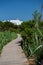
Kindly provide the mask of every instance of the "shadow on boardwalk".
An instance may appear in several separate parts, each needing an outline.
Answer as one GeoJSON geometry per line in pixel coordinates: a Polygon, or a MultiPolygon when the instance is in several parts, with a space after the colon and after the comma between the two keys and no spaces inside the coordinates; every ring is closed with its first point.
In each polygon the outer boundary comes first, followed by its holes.
{"type": "Polygon", "coordinates": [[[27,59],[24,53],[23,52],[22,48],[20,47],[18,41],[20,41],[22,39],[20,35],[18,33],[18,38],[16,38],[16,39],[12,41],[4,47],[0,58],[0,65],[28,65],[26,64],[27,60],[27,59]]]}

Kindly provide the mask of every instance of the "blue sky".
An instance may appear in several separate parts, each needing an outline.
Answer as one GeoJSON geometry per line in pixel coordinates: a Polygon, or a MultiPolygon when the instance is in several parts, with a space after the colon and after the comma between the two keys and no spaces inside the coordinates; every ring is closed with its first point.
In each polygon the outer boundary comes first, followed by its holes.
{"type": "Polygon", "coordinates": [[[6,20],[17,19],[24,20],[28,20],[32,19],[32,14],[34,11],[35,10],[41,11],[41,4],[43,4],[43,0],[0,0],[0,20],[6,20]]]}

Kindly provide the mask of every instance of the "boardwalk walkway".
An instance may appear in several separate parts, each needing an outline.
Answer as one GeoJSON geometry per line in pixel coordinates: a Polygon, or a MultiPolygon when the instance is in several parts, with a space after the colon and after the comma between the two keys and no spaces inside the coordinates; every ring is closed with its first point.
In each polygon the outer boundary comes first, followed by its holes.
{"type": "Polygon", "coordinates": [[[23,52],[22,47],[21,49],[21,45],[20,47],[18,41],[22,40],[21,39],[21,37],[18,33],[18,38],[12,41],[4,47],[0,58],[0,65],[28,65],[26,63],[27,59],[24,53],[23,52]]]}

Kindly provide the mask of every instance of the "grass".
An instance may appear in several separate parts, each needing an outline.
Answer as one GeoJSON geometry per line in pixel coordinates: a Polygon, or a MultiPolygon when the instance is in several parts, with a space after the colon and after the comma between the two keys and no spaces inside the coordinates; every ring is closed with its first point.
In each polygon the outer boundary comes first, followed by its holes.
{"type": "Polygon", "coordinates": [[[0,32],[0,55],[1,53],[3,48],[6,44],[12,40],[17,38],[17,34],[13,32],[7,31],[3,31],[5,32],[0,32]]]}

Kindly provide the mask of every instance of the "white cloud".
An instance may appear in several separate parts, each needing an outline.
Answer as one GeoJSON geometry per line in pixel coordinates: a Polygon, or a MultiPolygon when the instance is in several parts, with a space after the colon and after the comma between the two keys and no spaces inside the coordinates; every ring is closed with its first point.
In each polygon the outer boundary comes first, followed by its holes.
{"type": "Polygon", "coordinates": [[[17,25],[19,25],[24,21],[21,21],[17,19],[18,20],[11,20],[9,21],[17,25]]]}

